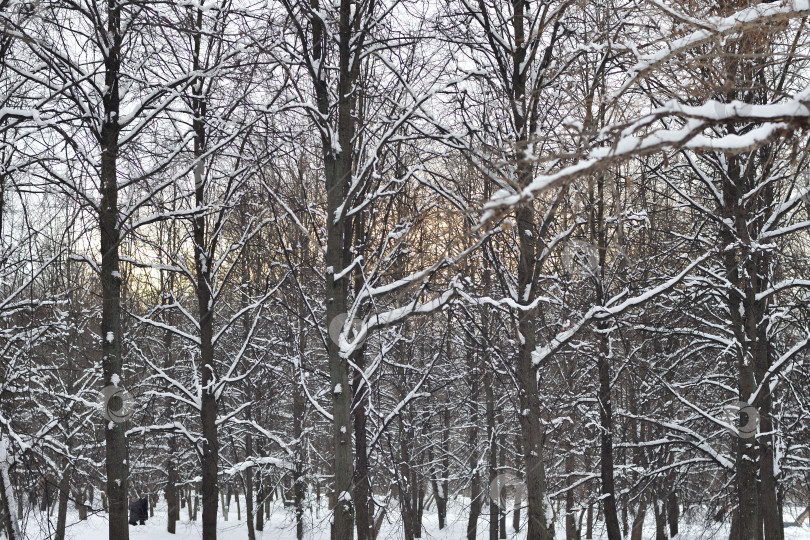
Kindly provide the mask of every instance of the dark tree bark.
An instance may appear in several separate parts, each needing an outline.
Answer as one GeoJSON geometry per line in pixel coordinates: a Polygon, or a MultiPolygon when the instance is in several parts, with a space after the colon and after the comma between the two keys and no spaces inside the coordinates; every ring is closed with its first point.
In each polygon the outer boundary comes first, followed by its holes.
{"type": "MultiPolygon", "coordinates": [[[[514,497],[513,520],[513,530],[516,534],[520,529],[521,519],[522,489],[517,489],[514,497]]],[[[517,436],[515,445],[516,451],[516,458],[517,462],[515,466],[516,471],[520,471],[519,460],[522,453],[522,441],[521,436],[517,436]]]]}
{"type": "MultiPolygon", "coordinates": [[[[356,99],[355,86],[359,78],[361,58],[355,51],[361,50],[365,34],[356,35],[351,20],[354,3],[350,0],[340,0],[338,30],[337,103],[337,140],[331,140],[335,135],[322,130],[322,147],[326,188],[326,225],[327,247],[325,261],[328,270],[326,274],[326,317],[328,326],[346,316],[348,285],[346,276],[335,278],[347,265],[348,247],[351,241],[351,220],[342,214],[352,176],[352,160],[357,118],[354,113],[356,99]]],[[[353,488],[352,484],[354,464],[351,409],[352,399],[349,383],[349,369],[347,360],[341,356],[339,343],[329,339],[327,343],[332,402],[334,462],[334,490],[336,497],[331,534],[332,540],[349,540],[353,538],[354,521],[353,488]]],[[[330,118],[333,103],[327,81],[321,73],[312,73],[318,111],[325,118],[330,118]]],[[[326,32],[321,17],[313,17],[312,22],[312,55],[316,63],[323,61],[323,48],[326,32]]],[[[318,9],[318,0],[312,0],[312,9],[318,9]]]]}
{"type": "Polygon", "coordinates": [[[355,478],[354,482],[355,488],[357,540],[372,540],[374,527],[373,518],[373,508],[371,499],[367,442],[366,411],[365,403],[368,389],[362,378],[362,371],[365,367],[365,359],[364,348],[362,347],[352,356],[358,371],[353,376],[354,424],[356,446],[355,453],[355,478]]]}
{"type": "Polygon", "coordinates": [[[656,534],[656,540],[667,540],[666,525],[667,527],[666,505],[664,502],[657,499],[653,501],[653,506],[655,514],[656,534]]]}
{"type": "MultiPolygon", "coordinates": [[[[119,249],[121,238],[118,193],[119,113],[120,106],[119,83],[121,75],[121,48],[122,44],[121,17],[122,4],[113,0],[108,0],[106,7],[106,21],[104,67],[105,89],[103,97],[103,119],[99,136],[101,152],[100,169],[101,200],[99,206],[102,301],[101,335],[102,339],[102,367],[104,388],[111,385],[118,387],[123,383],[123,365],[121,315],[121,279],[119,265],[119,249]]],[[[127,491],[128,477],[126,430],[125,423],[107,422],[105,428],[105,462],[107,477],[106,490],[109,506],[108,536],[120,540],[128,540],[129,536],[127,491]]]]}
{"type": "MultiPolygon", "coordinates": [[[[202,502],[202,540],[216,540],[217,535],[218,485],[218,467],[219,449],[216,419],[218,407],[215,383],[218,379],[214,353],[214,299],[212,293],[212,257],[216,250],[216,236],[209,239],[206,228],[206,169],[207,134],[206,130],[207,112],[206,77],[198,76],[192,82],[193,96],[190,101],[192,116],[194,166],[193,173],[195,188],[195,204],[198,211],[192,219],[194,245],[195,285],[198,306],[201,397],[200,402],[200,420],[202,439],[197,449],[200,458],[202,502]]],[[[202,49],[203,23],[203,9],[192,10],[195,19],[191,35],[193,44],[192,67],[195,73],[201,72],[204,62],[202,49]]]]}
{"type": "MultiPolygon", "coordinates": [[[[176,435],[169,434],[167,442],[168,452],[166,463],[167,477],[166,492],[167,512],[167,533],[176,534],[176,524],[180,519],[180,503],[182,496],[178,489],[179,476],[175,463],[178,447],[176,435]]],[[[164,335],[164,348],[166,355],[164,369],[170,369],[174,364],[172,352],[172,332],[166,331],[164,335]]],[[[164,285],[162,304],[167,305],[171,300],[170,291],[174,282],[174,274],[169,272],[164,285]]],[[[167,412],[171,412],[171,405],[167,404],[167,412]]]]}
{"type": "MultiPolygon", "coordinates": [[[[506,506],[506,492],[504,494],[503,504],[499,508],[500,517],[499,534],[499,538],[503,540],[507,539],[506,520],[507,511],[506,506]]],[[[500,471],[506,470],[506,437],[505,433],[501,432],[498,437],[499,455],[499,461],[500,471]]],[[[502,413],[498,413],[497,421],[499,425],[504,425],[504,419],[502,413]]]]}
{"type": "Polygon", "coordinates": [[[62,474],[59,484],[58,491],[59,489],[58,505],[56,529],[54,538],[57,540],[64,540],[65,536],[66,518],[67,510],[69,499],[70,479],[69,466],[66,466],[62,474]]]}
{"type": "MultiPolygon", "coordinates": [[[[256,540],[254,521],[255,515],[254,492],[254,486],[253,479],[254,473],[252,467],[244,472],[245,495],[246,513],[246,521],[248,532],[248,540],[256,540]]],[[[248,432],[245,437],[245,452],[246,458],[250,459],[253,455],[253,447],[252,434],[248,432]]]]}
{"type": "Polygon", "coordinates": [[[566,540],[579,540],[580,536],[580,530],[575,513],[575,497],[573,485],[575,481],[574,473],[575,469],[575,456],[572,448],[569,448],[566,454],[565,461],[566,483],[569,488],[566,493],[565,506],[566,512],[565,516],[566,536],[566,540]]]}
{"type": "Polygon", "coordinates": [[[468,437],[469,467],[471,473],[470,490],[470,509],[467,530],[467,540],[476,540],[477,524],[481,511],[483,497],[480,472],[478,465],[478,425],[479,421],[478,404],[480,391],[479,386],[480,369],[476,365],[474,352],[470,348],[467,352],[468,367],[470,374],[470,425],[468,437]]]}
{"type": "MultiPolygon", "coordinates": [[[[431,474],[431,481],[435,500],[436,500],[439,530],[443,530],[446,525],[446,518],[448,495],[448,484],[450,441],[450,414],[448,397],[445,393],[444,409],[441,413],[443,429],[442,430],[441,457],[436,460],[432,447],[429,452],[429,460],[432,464],[437,463],[433,467],[431,474]]],[[[450,340],[448,340],[448,359],[449,357],[449,348],[450,340]]]]}
{"type": "Polygon", "coordinates": [[[168,440],[167,477],[166,493],[167,511],[167,532],[171,534],[176,534],[176,524],[180,517],[179,499],[177,486],[178,480],[178,475],[175,467],[174,456],[177,450],[177,444],[175,436],[170,436],[168,440]]]}
{"type": "MultiPolygon", "coordinates": [[[[598,323],[597,327],[598,331],[598,345],[597,366],[599,383],[597,393],[600,423],[600,468],[601,490],[603,497],[603,508],[608,540],[621,540],[622,536],[618,518],[614,469],[613,434],[614,427],[611,396],[611,354],[608,334],[610,323],[598,323]]],[[[597,192],[592,207],[591,234],[598,248],[598,267],[594,272],[596,305],[604,305],[606,298],[606,292],[603,287],[607,242],[607,233],[604,221],[605,203],[604,176],[600,175],[596,180],[597,192]]]]}
{"type": "MultiPolygon", "coordinates": [[[[361,345],[359,349],[353,353],[352,358],[356,368],[352,378],[352,401],[355,447],[354,490],[357,536],[357,540],[372,540],[374,533],[374,519],[373,502],[371,498],[370,470],[369,466],[367,442],[367,420],[366,403],[369,391],[367,383],[363,379],[363,372],[365,368],[365,346],[361,345]]],[[[366,242],[366,232],[365,214],[361,213],[354,218],[353,226],[355,243],[363,247],[366,242]]],[[[355,296],[359,295],[364,284],[362,273],[354,273],[354,292],[355,296]]],[[[363,251],[362,247],[355,250],[355,256],[363,256],[363,251]]]]}
{"type": "Polygon", "coordinates": [[[261,476],[259,482],[259,487],[257,493],[257,508],[255,522],[255,530],[261,532],[264,528],[264,509],[265,505],[264,500],[266,496],[264,485],[261,478],[261,476]]]}
{"type": "MultiPolygon", "coordinates": [[[[295,440],[299,442],[296,447],[296,459],[293,483],[295,515],[296,519],[296,536],[298,540],[304,540],[304,502],[306,491],[305,468],[307,467],[305,451],[304,426],[306,399],[299,384],[296,384],[293,393],[293,431],[295,440]]],[[[301,330],[299,344],[300,358],[299,362],[303,363],[304,357],[304,332],[301,330]]],[[[296,380],[301,380],[300,365],[295,369],[300,373],[296,373],[296,380]]]]}
{"type": "Polygon", "coordinates": [[[680,510],[678,500],[677,493],[674,489],[669,495],[667,499],[667,517],[669,528],[669,534],[670,538],[676,537],[679,533],[679,522],[680,510]]]}
{"type": "Polygon", "coordinates": [[[489,536],[490,540],[498,540],[499,522],[499,512],[500,514],[499,502],[502,498],[502,492],[496,493],[492,493],[493,486],[497,485],[498,470],[497,461],[497,444],[495,420],[495,401],[493,388],[491,370],[487,369],[484,385],[485,386],[487,433],[489,444],[488,452],[489,456],[489,474],[488,483],[490,487],[489,500],[489,536]]]}
{"type": "Polygon", "coordinates": [[[590,503],[587,508],[586,525],[586,539],[591,540],[593,537],[593,505],[594,504],[590,503]]]}

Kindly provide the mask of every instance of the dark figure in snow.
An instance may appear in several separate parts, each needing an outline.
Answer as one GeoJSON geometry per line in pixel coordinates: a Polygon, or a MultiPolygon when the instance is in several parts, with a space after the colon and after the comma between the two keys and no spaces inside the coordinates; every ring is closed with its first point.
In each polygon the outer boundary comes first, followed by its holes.
{"type": "Polygon", "coordinates": [[[129,507],[129,525],[145,525],[145,521],[148,517],[148,502],[146,498],[139,498],[133,495],[129,507]]]}

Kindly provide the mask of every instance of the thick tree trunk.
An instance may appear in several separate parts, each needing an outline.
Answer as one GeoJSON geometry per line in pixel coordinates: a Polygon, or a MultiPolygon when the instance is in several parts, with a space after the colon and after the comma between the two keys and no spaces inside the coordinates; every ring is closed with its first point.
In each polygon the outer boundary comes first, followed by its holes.
{"type": "MultiPolygon", "coordinates": [[[[334,490],[336,494],[332,535],[332,540],[351,540],[353,536],[354,511],[352,497],[352,482],[354,463],[352,437],[351,400],[348,363],[340,354],[339,343],[330,339],[327,344],[332,398],[334,465],[334,490]]],[[[346,187],[351,175],[347,164],[350,160],[343,151],[335,157],[328,148],[325,155],[327,190],[327,244],[326,265],[331,270],[327,273],[326,302],[327,325],[339,324],[346,316],[347,289],[345,279],[335,279],[335,275],[345,267],[344,251],[347,243],[345,220],[336,221],[337,215],[345,201],[346,187]]],[[[339,131],[344,132],[347,128],[341,124],[339,131]]],[[[344,122],[352,122],[347,117],[344,122]]]]}
{"type": "MultiPolygon", "coordinates": [[[[99,207],[102,301],[101,335],[102,339],[102,367],[104,387],[112,386],[119,387],[123,381],[123,365],[121,319],[121,277],[119,271],[119,255],[120,233],[117,174],[118,146],[120,128],[118,124],[120,100],[119,85],[121,54],[121,4],[110,1],[107,6],[107,30],[112,42],[104,58],[106,91],[103,97],[104,120],[100,132],[101,159],[100,166],[101,201],[99,207]]],[[[105,462],[107,478],[106,487],[109,504],[108,536],[119,540],[129,540],[127,488],[128,476],[126,432],[125,423],[107,421],[105,425],[105,462]]]]}
{"type": "Polygon", "coordinates": [[[11,461],[6,440],[0,436],[0,515],[3,527],[9,540],[23,540],[18,522],[15,518],[14,509],[14,492],[10,477],[9,470],[11,461]]]}
{"type": "Polygon", "coordinates": [[[610,381],[611,383],[609,360],[606,353],[602,353],[598,359],[599,382],[598,398],[601,430],[600,443],[600,462],[601,492],[603,496],[603,503],[605,522],[609,540],[622,540],[618,517],[615,494],[615,489],[613,455],[613,426],[610,381]]]}
{"type": "MultiPolygon", "coordinates": [[[[353,35],[351,22],[353,5],[350,0],[341,0],[338,37],[339,59],[338,71],[337,138],[324,134],[322,142],[326,188],[327,219],[326,223],[327,248],[325,259],[326,267],[326,311],[327,327],[340,322],[346,315],[348,285],[346,276],[334,279],[346,266],[348,247],[351,242],[351,228],[349,219],[339,214],[345,206],[352,175],[351,169],[356,119],[354,115],[354,87],[359,75],[359,62],[352,62],[353,55],[352,46],[353,35]]],[[[341,356],[339,343],[330,338],[327,343],[332,402],[334,490],[336,497],[331,534],[332,540],[349,540],[353,539],[354,521],[352,486],[354,462],[351,409],[352,397],[349,384],[349,370],[347,360],[341,356]]],[[[331,115],[331,94],[327,81],[319,75],[315,75],[314,83],[318,110],[327,118],[331,115]]],[[[313,55],[317,60],[322,56],[321,44],[325,31],[322,20],[315,18],[312,25],[313,41],[313,55]]]]}
{"type": "Polygon", "coordinates": [[[580,536],[580,530],[579,525],[575,511],[575,495],[573,485],[575,481],[574,473],[575,461],[575,456],[572,448],[569,448],[566,454],[565,461],[566,483],[569,489],[566,493],[565,506],[566,512],[565,516],[566,540],[579,540],[580,536]]]}
{"type": "MultiPolygon", "coordinates": [[[[519,387],[520,419],[523,441],[528,523],[527,540],[552,540],[554,536],[553,522],[548,519],[551,509],[547,507],[546,493],[547,489],[543,447],[544,432],[540,422],[541,413],[537,381],[537,367],[533,363],[532,355],[536,346],[536,308],[520,311],[518,324],[519,346],[516,375],[519,387]]],[[[527,103],[527,97],[526,78],[528,70],[524,64],[527,60],[524,10],[528,7],[528,2],[514,2],[514,14],[512,23],[516,47],[513,57],[513,81],[514,119],[516,134],[516,149],[515,158],[519,185],[524,186],[532,179],[532,161],[527,155],[527,146],[535,126],[535,111],[527,103]]],[[[535,271],[537,252],[536,246],[538,231],[535,225],[535,212],[532,203],[518,207],[516,215],[519,250],[517,275],[519,298],[514,299],[525,306],[531,304],[536,297],[535,271]]]]}
{"type": "Polygon", "coordinates": [[[59,492],[58,501],[57,520],[54,540],[64,540],[65,536],[66,518],[69,496],[70,482],[69,465],[63,472],[59,484],[59,492]]]}
{"type": "MultiPolygon", "coordinates": [[[[207,98],[204,94],[205,79],[197,76],[192,85],[195,95],[191,103],[195,165],[193,171],[195,186],[195,205],[199,210],[193,220],[194,254],[196,277],[195,287],[197,296],[200,338],[199,352],[200,358],[201,403],[200,414],[202,440],[198,449],[201,467],[202,513],[202,540],[216,540],[216,531],[218,503],[218,456],[217,410],[218,406],[216,392],[217,372],[214,354],[214,299],[212,295],[212,257],[215,252],[216,238],[208,238],[206,228],[206,216],[202,209],[206,206],[205,189],[206,185],[205,156],[207,146],[206,133],[207,98]]],[[[198,72],[202,67],[202,9],[196,11],[196,17],[193,38],[193,69],[198,72]]]]}
{"type": "MultiPolygon", "coordinates": [[[[775,458],[776,426],[774,421],[772,397],[765,384],[766,390],[758,404],[759,424],[759,454],[760,500],[765,540],[784,540],[784,523],[779,502],[778,489],[778,481],[775,475],[775,458]]],[[[757,348],[755,352],[756,362],[757,380],[762,382],[771,366],[770,344],[766,324],[760,323],[758,327],[757,338],[757,348]]],[[[764,281],[761,276],[766,275],[767,268],[770,264],[770,257],[766,254],[762,254],[759,263],[761,273],[758,279],[764,281]]],[[[754,311],[762,316],[757,319],[765,319],[765,305],[754,311]]],[[[760,282],[756,290],[762,290],[767,287],[767,283],[760,282]]]]}
{"type": "MultiPolygon", "coordinates": [[[[197,281],[196,286],[200,331],[200,377],[202,388],[200,416],[203,437],[199,449],[202,474],[202,540],[216,540],[216,531],[218,500],[218,466],[217,407],[216,390],[217,372],[215,364],[213,340],[214,328],[214,309],[211,291],[211,265],[207,245],[205,216],[197,215],[194,219],[194,249],[197,281]]],[[[204,103],[198,103],[195,108],[195,119],[193,123],[195,130],[195,157],[198,161],[194,169],[196,203],[198,208],[203,208],[205,204],[205,191],[203,154],[205,146],[204,115],[204,103]]]]}
{"type": "MultiPolygon", "coordinates": [[[[747,270],[754,270],[750,267],[741,273],[740,263],[745,264],[748,254],[741,250],[730,246],[737,246],[737,237],[728,230],[724,229],[720,233],[723,245],[730,247],[722,252],[724,266],[730,283],[728,301],[731,328],[737,341],[736,353],[737,357],[739,399],[745,406],[757,387],[755,376],[752,341],[756,336],[756,323],[752,305],[746,306],[746,298],[752,295],[750,284],[743,281],[747,270]]],[[[753,437],[738,435],[737,440],[735,472],[739,506],[737,527],[732,527],[732,533],[736,532],[738,540],[760,540],[762,532],[758,487],[759,446],[753,437]]],[[[723,199],[728,204],[720,210],[735,226],[738,232],[743,232],[742,237],[747,237],[745,210],[736,204],[744,191],[739,157],[733,157],[728,164],[728,181],[724,183],[723,199]]],[[[739,413],[743,422],[748,421],[742,409],[739,413]]]]}
{"type": "Polygon", "coordinates": [[[667,517],[669,528],[669,534],[670,538],[674,538],[678,536],[679,532],[679,525],[680,509],[677,496],[677,493],[674,489],[669,495],[667,499],[667,517]]]}
{"type": "MultiPolygon", "coordinates": [[[[621,540],[622,536],[618,517],[614,471],[613,438],[613,422],[611,392],[611,369],[610,360],[611,354],[608,333],[609,328],[608,323],[598,323],[599,348],[597,359],[597,364],[599,383],[597,394],[600,423],[600,477],[604,516],[608,540],[621,540]]],[[[607,236],[604,220],[605,203],[604,176],[599,176],[597,180],[597,192],[593,210],[597,213],[592,221],[592,235],[598,245],[598,260],[599,266],[595,276],[596,305],[605,305],[605,291],[603,285],[603,274],[606,260],[607,236]]]]}
{"type": "MultiPolygon", "coordinates": [[[[102,266],[101,275],[103,302],[101,327],[103,358],[102,362],[104,386],[121,386],[123,373],[123,359],[121,345],[121,322],[120,303],[121,281],[119,270],[119,253],[120,231],[118,227],[116,162],[117,146],[117,126],[114,133],[102,133],[102,138],[108,140],[102,152],[102,183],[104,187],[100,209],[102,266]]],[[[128,540],[128,521],[127,486],[128,474],[125,424],[108,421],[105,425],[105,450],[107,481],[106,488],[109,504],[109,537],[128,540]]]]}
{"type": "Polygon", "coordinates": [[[168,442],[167,477],[166,493],[167,511],[167,532],[171,534],[176,534],[176,523],[180,518],[180,513],[178,491],[177,486],[178,476],[174,461],[174,456],[177,450],[176,446],[177,442],[175,436],[170,436],[168,442]]]}
{"type": "Polygon", "coordinates": [[[367,388],[362,379],[362,371],[365,366],[365,355],[362,347],[352,355],[358,370],[353,377],[354,420],[355,440],[356,444],[355,455],[355,491],[357,540],[371,540],[373,535],[373,507],[371,503],[369,469],[367,450],[366,404],[367,388]]]}
{"type": "Polygon", "coordinates": [[[261,532],[263,531],[264,527],[264,500],[266,495],[263,483],[262,483],[260,478],[259,488],[257,492],[257,507],[255,521],[255,530],[261,532]]]}
{"type": "MultiPolygon", "coordinates": [[[[551,511],[547,507],[545,466],[543,460],[543,443],[544,433],[540,421],[540,405],[537,381],[537,372],[532,360],[532,354],[536,346],[535,325],[535,309],[521,313],[518,328],[520,342],[517,363],[517,379],[519,386],[520,420],[523,439],[524,463],[528,505],[527,511],[528,521],[527,540],[552,540],[554,536],[553,525],[546,517],[551,511]]],[[[534,210],[530,207],[521,207],[517,212],[517,217],[520,246],[520,257],[518,269],[518,291],[526,291],[528,303],[533,297],[533,285],[536,231],[534,217],[534,210]]]]}
{"type": "Polygon", "coordinates": [[[667,523],[666,514],[666,505],[664,501],[658,500],[657,499],[653,501],[653,505],[655,514],[656,532],[656,540],[667,540],[666,527],[667,523]]]}
{"type": "Polygon", "coordinates": [[[586,523],[586,536],[585,534],[587,540],[591,540],[593,537],[593,524],[594,520],[593,511],[593,503],[590,503],[587,508],[586,523]]]}
{"type": "Polygon", "coordinates": [[[645,518],[646,514],[646,504],[640,503],[635,514],[632,527],[631,534],[631,540],[642,540],[643,528],[645,518]]]}

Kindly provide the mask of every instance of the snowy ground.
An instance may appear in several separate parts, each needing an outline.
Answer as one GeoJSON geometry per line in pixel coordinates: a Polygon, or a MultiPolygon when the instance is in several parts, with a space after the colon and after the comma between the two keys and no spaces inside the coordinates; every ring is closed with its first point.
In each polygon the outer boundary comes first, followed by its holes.
{"type": "MultiPolygon", "coordinates": [[[[148,520],[146,526],[130,526],[130,540],[182,540],[199,539],[201,535],[200,522],[189,522],[184,508],[181,513],[181,520],[177,525],[177,535],[166,533],[166,509],[165,502],[158,505],[154,517],[148,520]]],[[[449,511],[447,527],[440,531],[435,513],[425,514],[423,540],[460,540],[466,538],[466,514],[462,504],[457,504],[449,511]]],[[[76,512],[69,512],[68,518],[67,540],[107,540],[107,524],[105,515],[93,515],[86,521],[79,521],[76,512]]],[[[271,517],[263,532],[257,532],[257,538],[264,540],[295,540],[295,528],[291,511],[276,504],[271,508],[271,517]]],[[[728,536],[727,527],[714,524],[682,522],[680,540],[725,540],[728,536]]],[[[218,540],[247,540],[247,529],[244,519],[238,521],[234,503],[227,522],[220,518],[218,540]]],[[[40,512],[31,512],[25,520],[26,537],[32,540],[44,540],[53,537],[53,528],[40,512]]],[[[304,537],[309,540],[327,540],[329,536],[327,512],[321,511],[317,517],[314,512],[308,519],[308,528],[304,537]]],[[[395,540],[403,538],[399,522],[384,523],[379,540],[395,540]]],[[[807,524],[803,527],[786,528],[786,540],[810,540],[810,528],[807,524]]],[[[655,538],[653,519],[648,515],[644,536],[645,540],[655,538]]],[[[488,539],[488,522],[483,519],[479,521],[479,539],[488,539]]],[[[515,535],[510,527],[508,536],[509,540],[520,540],[525,537],[525,530],[515,535]]],[[[599,525],[594,532],[595,538],[604,538],[604,531],[599,525]]],[[[558,538],[564,538],[564,528],[558,525],[558,538]]],[[[794,512],[788,511],[785,516],[786,521],[792,518],[794,512]]]]}

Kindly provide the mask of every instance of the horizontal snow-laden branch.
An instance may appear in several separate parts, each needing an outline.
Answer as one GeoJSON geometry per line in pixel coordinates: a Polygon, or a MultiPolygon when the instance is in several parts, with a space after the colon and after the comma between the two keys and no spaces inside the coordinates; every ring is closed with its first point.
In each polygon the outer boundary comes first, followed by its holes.
{"type": "Polygon", "coordinates": [[[670,15],[683,22],[699,27],[700,29],[680,38],[663,41],[666,47],[654,53],[639,56],[637,62],[629,71],[629,77],[615,95],[621,95],[641,77],[678,55],[712,41],[719,37],[726,36],[745,30],[781,21],[803,17],[810,15],[810,0],[789,0],[778,2],[764,2],[745,8],[727,17],[708,17],[704,19],[696,19],[677,12],[657,0],[649,0],[654,4],[670,15]]]}
{"type": "MultiPolygon", "coordinates": [[[[765,104],[750,104],[739,101],[723,102],[708,100],[703,105],[691,106],[671,101],[628,122],[606,126],[588,140],[580,141],[578,151],[558,157],[552,162],[557,163],[562,159],[574,162],[556,171],[538,175],[523,188],[499,189],[483,207],[479,228],[510,209],[532,200],[545,191],[562,185],[579,177],[593,174],[630,159],[664,150],[681,149],[735,153],[750,151],[794,130],[810,126],[810,87],[806,87],[787,99],[765,104]],[[708,135],[707,130],[717,125],[731,123],[762,124],[742,134],[708,135]],[[668,126],[674,120],[680,127],[651,129],[658,122],[668,126]]],[[[713,17],[693,23],[702,28],[682,38],[669,40],[665,49],[646,55],[639,55],[637,63],[629,70],[628,77],[607,99],[615,101],[644,74],[655,69],[678,55],[717,38],[761,25],[810,15],[810,0],[792,0],[780,2],[763,3],[747,8],[727,17],[713,17]]],[[[655,2],[670,15],[670,10],[655,2]]]]}
{"type": "Polygon", "coordinates": [[[634,157],[646,155],[663,150],[678,149],[739,153],[756,149],[793,130],[810,125],[810,110],[807,105],[810,92],[809,88],[787,103],[753,106],[757,109],[740,108],[736,103],[726,104],[711,101],[700,107],[685,107],[668,105],[641,118],[625,129],[611,146],[600,146],[582,154],[578,161],[553,173],[536,176],[526,187],[516,193],[502,188],[484,205],[478,228],[512,208],[532,200],[544,192],[581,177],[597,173],[611,166],[622,163],[634,157]],[[765,122],[743,134],[730,134],[711,138],[703,132],[714,125],[735,121],[765,122]],[[643,135],[627,133],[665,117],[686,119],[684,125],[676,129],[658,129],[643,135]],[[800,96],[805,102],[798,102],[800,96]]]}

